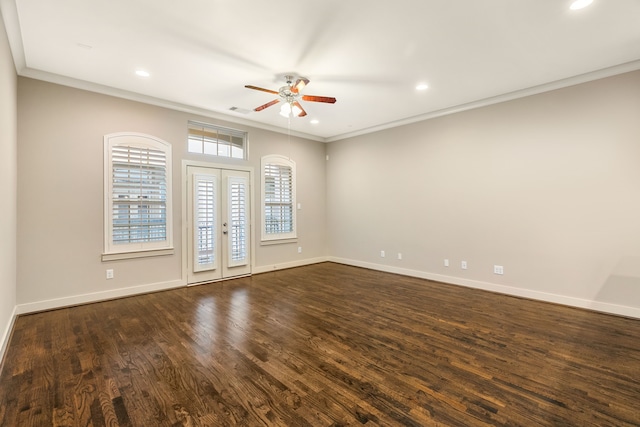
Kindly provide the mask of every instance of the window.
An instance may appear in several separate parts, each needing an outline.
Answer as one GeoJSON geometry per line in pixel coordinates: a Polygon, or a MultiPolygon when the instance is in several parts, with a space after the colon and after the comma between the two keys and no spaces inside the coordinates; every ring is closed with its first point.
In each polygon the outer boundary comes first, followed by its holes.
{"type": "Polygon", "coordinates": [[[296,208],[295,195],[296,191],[295,176],[295,162],[285,157],[276,155],[270,155],[262,158],[261,166],[262,186],[262,204],[263,208],[262,223],[262,241],[271,241],[296,238],[296,208]]]}
{"type": "Polygon", "coordinates": [[[190,121],[188,123],[188,152],[238,159],[246,159],[247,132],[215,126],[214,125],[190,121]]]}
{"type": "Polygon", "coordinates": [[[105,151],[104,159],[105,163],[105,241],[104,250],[107,260],[109,254],[117,254],[159,250],[162,255],[162,251],[172,249],[171,192],[171,146],[166,142],[147,135],[131,133],[107,134],[104,139],[105,151]]]}

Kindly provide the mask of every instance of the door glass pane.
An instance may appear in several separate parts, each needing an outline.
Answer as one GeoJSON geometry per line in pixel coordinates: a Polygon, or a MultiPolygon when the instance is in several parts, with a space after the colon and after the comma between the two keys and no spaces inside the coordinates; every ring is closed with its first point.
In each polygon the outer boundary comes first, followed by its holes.
{"type": "Polygon", "coordinates": [[[229,182],[230,216],[230,226],[229,231],[230,237],[231,261],[236,264],[241,261],[246,260],[247,256],[247,230],[248,226],[247,222],[246,199],[246,183],[244,179],[231,178],[229,182]]]}
{"type": "Polygon", "coordinates": [[[216,182],[214,177],[197,176],[195,180],[195,214],[194,223],[196,224],[195,231],[195,244],[194,271],[203,271],[215,268],[216,260],[216,202],[215,198],[216,192],[216,182]]]}

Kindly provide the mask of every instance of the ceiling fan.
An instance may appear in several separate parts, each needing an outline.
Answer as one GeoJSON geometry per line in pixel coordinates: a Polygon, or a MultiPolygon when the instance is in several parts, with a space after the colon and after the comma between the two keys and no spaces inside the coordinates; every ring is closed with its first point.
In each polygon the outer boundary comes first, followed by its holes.
{"type": "Polygon", "coordinates": [[[282,101],[283,103],[280,114],[287,117],[291,114],[298,117],[303,117],[307,115],[306,111],[302,107],[299,100],[317,102],[330,103],[332,104],[336,102],[336,98],[323,96],[305,95],[301,94],[302,89],[309,83],[308,79],[300,77],[294,82],[294,76],[289,75],[285,76],[286,81],[286,85],[281,87],[276,91],[255,86],[249,85],[245,85],[246,88],[257,90],[273,94],[279,95],[279,98],[262,105],[253,110],[257,112],[265,109],[282,101]]]}

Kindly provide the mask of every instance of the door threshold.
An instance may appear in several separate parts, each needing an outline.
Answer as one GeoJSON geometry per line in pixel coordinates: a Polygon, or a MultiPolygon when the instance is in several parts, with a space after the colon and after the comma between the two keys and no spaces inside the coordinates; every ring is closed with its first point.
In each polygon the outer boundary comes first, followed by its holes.
{"type": "Polygon", "coordinates": [[[246,274],[240,275],[222,278],[218,279],[202,281],[203,282],[189,283],[188,282],[187,287],[191,287],[196,286],[203,285],[225,281],[236,279],[249,277],[252,276],[252,273],[248,273],[246,274]]]}

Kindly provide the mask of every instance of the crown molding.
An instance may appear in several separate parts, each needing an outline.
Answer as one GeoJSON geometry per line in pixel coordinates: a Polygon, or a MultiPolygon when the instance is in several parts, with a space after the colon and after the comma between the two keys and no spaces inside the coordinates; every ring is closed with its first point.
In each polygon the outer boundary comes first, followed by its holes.
{"type": "Polygon", "coordinates": [[[19,21],[17,7],[14,0],[0,0],[0,13],[4,22],[6,32],[16,71],[19,76],[22,70],[26,68],[26,64],[19,21]]]}
{"type": "Polygon", "coordinates": [[[331,137],[325,139],[325,142],[333,142],[380,131],[461,112],[535,95],[600,79],[638,70],[640,69],[640,60],[629,62],[583,74],[504,94],[475,101],[403,119],[331,137]]]}
{"type": "MultiPolygon", "coordinates": [[[[241,118],[228,113],[223,113],[150,96],[82,80],[72,78],[39,70],[28,68],[24,68],[19,74],[20,76],[48,82],[74,88],[147,104],[215,119],[287,135],[289,131],[283,128],[241,118]]],[[[321,142],[326,142],[324,138],[301,132],[291,130],[289,135],[321,142]]]]}

